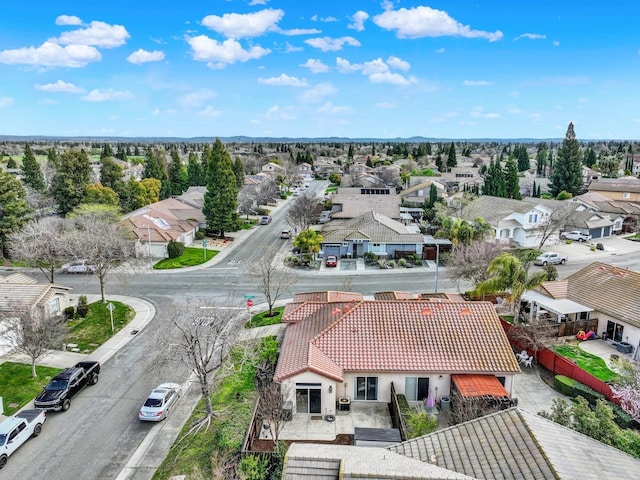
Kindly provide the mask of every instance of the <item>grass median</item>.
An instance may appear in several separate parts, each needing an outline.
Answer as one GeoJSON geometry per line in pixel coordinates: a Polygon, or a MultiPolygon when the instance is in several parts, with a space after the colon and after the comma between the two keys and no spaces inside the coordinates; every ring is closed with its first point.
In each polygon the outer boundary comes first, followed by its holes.
{"type": "Polygon", "coordinates": [[[152,268],[156,270],[169,269],[178,269],[203,264],[217,255],[220,251],[191,247],[187,247],[180,256],[173,258],[166,258],[156,263],[152,268]]]}
{"type": "Polygon", "coordinates": [[[4,410],[4,415],[11,416],[40,393],[44,386],[48,384],[52,377],[61,371],[61,369],[40,366],[36,366],[37,377],[32,377],[31,365],[11,362],[0,363],[0,391],[2,395],[4,410]]]}
{"type": "Polygon", "coordinates": [[[69,332],[66,342],[68,344],[76,344],[81,353],[92,353],[96,348],[104,343],[125,326],[135,317],[135,311],[130,307],[120,302],[108,300],[106,304],[101,301],[94,302],[89,305],[89,311],[85,317],[77,317],[67,322],[69,332]],[[109,303],[115,307],[113,311],[113,331],[111,325],[111,315],[107,307],[109,303]]]}

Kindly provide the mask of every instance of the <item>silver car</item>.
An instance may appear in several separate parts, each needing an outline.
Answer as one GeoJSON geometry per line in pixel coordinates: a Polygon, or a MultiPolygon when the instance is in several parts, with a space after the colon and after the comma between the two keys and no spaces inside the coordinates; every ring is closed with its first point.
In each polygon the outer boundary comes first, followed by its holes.
{"type": "Polygon", "coordinates": [[[181,393],[181,386],[176,383],[163,383],[157,387],[152,391],[139,411],[139,420],[146,421],[160,421],[164,420],[179,397],[181,393]]]}

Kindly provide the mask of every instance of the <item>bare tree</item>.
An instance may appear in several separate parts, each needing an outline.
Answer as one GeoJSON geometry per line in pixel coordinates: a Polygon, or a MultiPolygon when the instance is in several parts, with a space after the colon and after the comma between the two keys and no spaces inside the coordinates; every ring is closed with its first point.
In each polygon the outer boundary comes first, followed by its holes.
{"type": "Polygon", "coordinates": [[[258,391],[258,402],[257,411],[258,415],[263,421],[263,427],[268,426],[270,436],[276,449],[279,441],[279,435],[281,432],[288,414],[285,409],[285,405],[287,396],[283,391],[283,385],[274,382],[270,382],[258,391]]]}
{"type": "Polygon", "coordinates": [[[566,205],[562,205],[555,208],[551,211],[550,215],[543,218],[541,220],[538,224],[537,233],[540,239],[538,249],[541,249],[551,236],[558,233],[565,228],[570,217],[574,210],[573,206],[567,203],[566,205]]]}
{"type": "Polygon", "coordinates": [[[42,311],[36,308],[32,309],[26,308],[15,308],[11,312],[3,313],[0,319],[5,326],[5,332],[2,336],[2,343],[20,353],[27,355],[31,359],[32,377],[37,378],[36,363],[50,348],[59,348],[64,340],[67,331],[61,317],[46,317],[42,311]]]}
{"type": "Polygon", "coordinates": [[[54,276],[57,262],[64,257],[67,242],[63,219],[56,217],[46,217],[28,223],[22,230],[9,235],[9,250],[12,257],[21,261],[31,267],[40,269],[50,283],[54,283],[54,276]]]}
{"type": "MultiPolygon", "coordinates": [[[[537,361],[539,351],[552,343],[557,336],[558,330],[558,325],[540,317],[532,316],[526,322],[509,329],[507,333],[509,338],[526,349],[532,352],[537,361]]],[[[516,316],[519,314],[516,311],[516,316]]]]}
{"type": "Polygon", "coordinates": [[[122,226],[98,215],[88,214],[69,219],[70,225],[74,228],[68,232],[67,252],[69,256],[79,260],[85,260],[87,264],[95,267],[95,273],[100,283],[101,300],[105,303],[105,286],[108,275],[112,270],[123,262],[135,257],[134,240],[128,237],[122,226]]]}
{"type": "Polygon", "coordinates": [[[256,189],[256,203],[259,205],[264,205],[275,202],[280,196],[280,191],[277,184],[271,179],[267,179],[262,182],[256,189]]]}
{"type": "Polygon", "coordinates": [[[287,214],[287,222],[292,226],[299,229],[301,231],[306,230],[309,226],[313,224],[317,212],[316,211],[321,204],[320,200],[312,195],[308,194],[302,194],[293,200],[287,214]]]}
{"type": "Polygon", "coordinates": [[[257,205],[257,200],[256,185],[245,185],[240,191],[238,195],[238,209],[239,213],[247,216],[251,214],[255,213],[257,205]]]}
{"type": "Polygon", "coordinates": [[[443,259],[446,264],[452,282],[455,282],[459,288],[461,280],[472,282],[474,288],[489,277],[487,271],[492,260],[507,250],[507,246],[499,242],[473,241],[469,244],[459,243],[453,247],[450,253],[443,255],[443,259]]]}
{"type": "Polygon", "coordinates": [[[228,304],[205,304],[202,300],[190,303],[182,302],[174,304],[170,314],[170,324],[175,333],[160,340],[162,352],[157,362],[177,366],[185,366],[192,371],[196,378],[205,404],[205,412],[204,417],[196,421],[189,430],[187,435],[209,425],[212,418],[215,414],[211,400],[211,391],[214,380],[236,338],[238,332],[246,319],[240,309],[230,308],[228,304]]]}
{"type": "Polygon", "coordinates": [[[297,282],[297,276],[281,267],[279,262],[276,257],[277,249],[272,249],[265,252],[256,266],[255,273],[258,278],[258,284],[257,288],[265,295],[268,306],[268,316],[274,316],[273,309],[275,302],[297,282]]]}

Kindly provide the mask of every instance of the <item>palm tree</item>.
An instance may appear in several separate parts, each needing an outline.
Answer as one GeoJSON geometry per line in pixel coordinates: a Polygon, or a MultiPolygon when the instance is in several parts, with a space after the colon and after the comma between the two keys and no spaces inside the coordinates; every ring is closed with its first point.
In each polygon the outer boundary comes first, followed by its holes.
{"type": "Polygon", "coordinates": [[[302,231],[295,237],[294,246],[299,247],[303,253],[309,253],[313,255],[313,258],[315,258],[315,254],[319,252],[321,243],[322,243],[323,239],[322,235],[315,231],[310,228],[302,231]]]}
{"type": "Polygon", "coordinates": [[[489,265],[487,271],[489,278],[479,284],[476,288],[476,293],[481,295],[490,293],[509,292],[507,301],[511,306],[511,310],[517,319],[520,309],[521,297],[526,291],[530,290],[546,281],[546,272],[542,271],[529,274],[528,263],[524,263],[517,257],[510,253],[504,253],[493,259],[489,265]]]}

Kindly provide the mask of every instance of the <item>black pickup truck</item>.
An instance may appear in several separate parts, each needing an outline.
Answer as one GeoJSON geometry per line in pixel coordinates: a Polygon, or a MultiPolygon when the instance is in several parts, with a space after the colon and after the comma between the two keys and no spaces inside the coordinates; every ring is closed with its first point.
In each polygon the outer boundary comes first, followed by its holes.
{"type": "Polygon", "coordinates": [[[35,398],[34,403],[36,408],[45,410],[66,411],[70,408],[71,398],[88,385],[95,385],[98,381],[101,366],[99,362],[93,361],[80,362],[73,367],[64,370],[55,376],[39,395],[35,398]]]}

